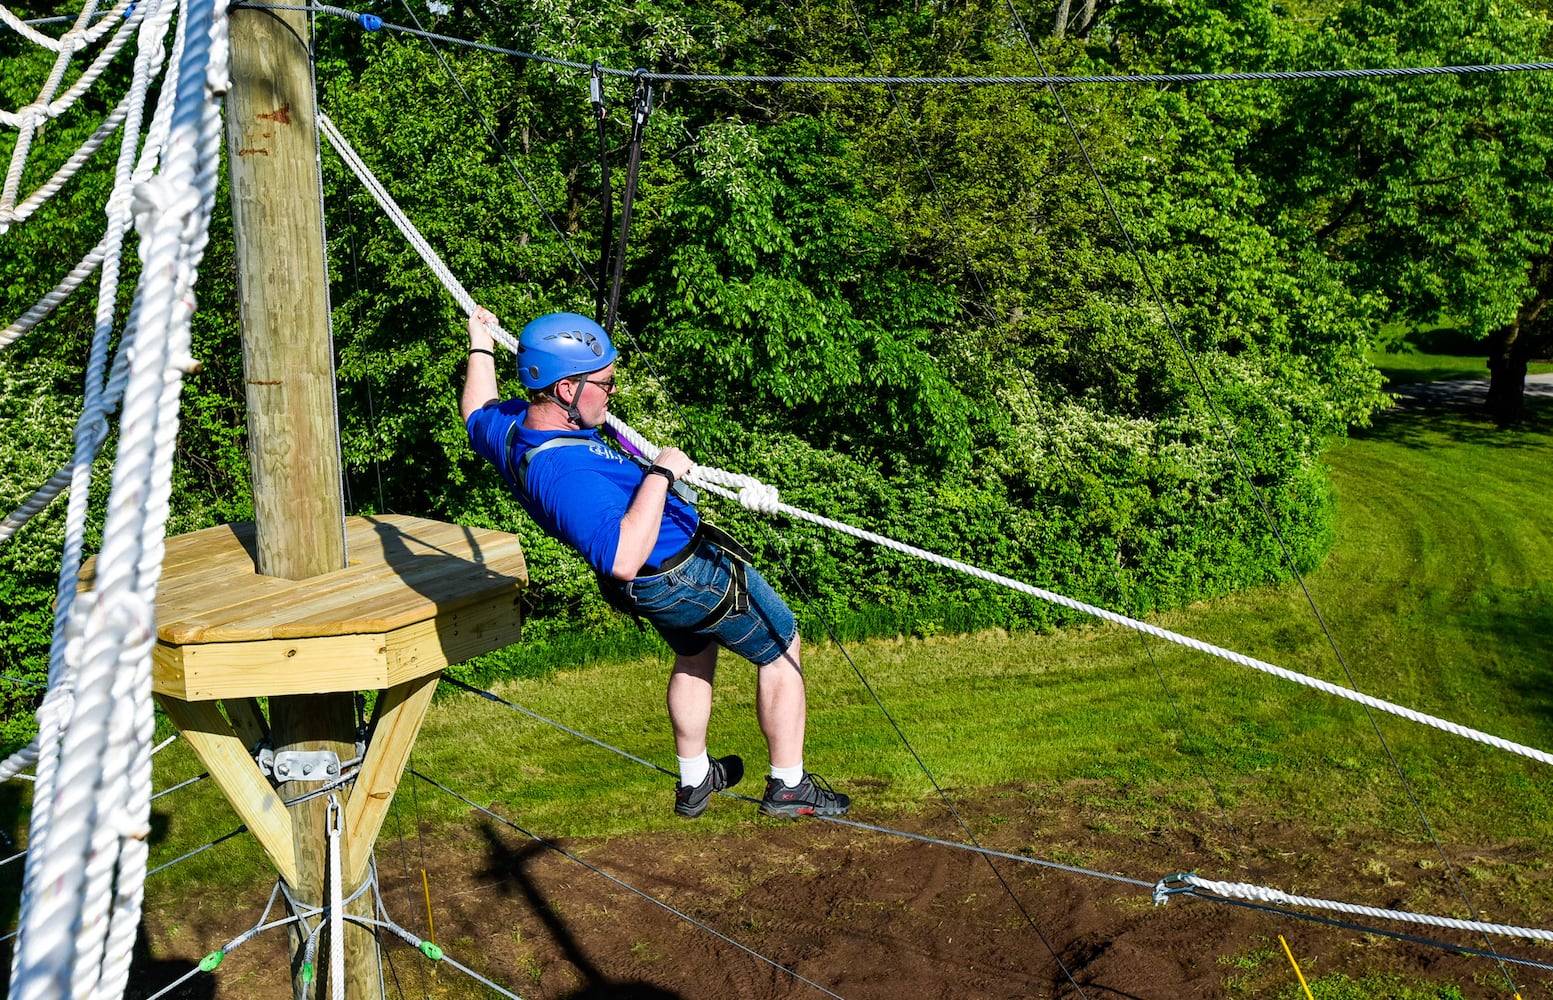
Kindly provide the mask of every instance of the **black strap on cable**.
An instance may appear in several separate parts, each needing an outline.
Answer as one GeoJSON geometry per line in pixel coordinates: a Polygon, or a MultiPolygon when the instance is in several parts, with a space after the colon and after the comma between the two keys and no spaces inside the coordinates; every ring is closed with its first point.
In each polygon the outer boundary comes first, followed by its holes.
{"type": "Polygon", "coordinates": [[[645,76],[646,70],[637,70],[636,87],[632,100],[632,129],[628,152],[628,168],[626,184],[622,199],[619,240],[616,248],[610,285],[608,308],[603,325],[606,331],[612,334],[617,316],[631,219],[632,207],[639,174],[643,133],[652,109],[652,88],[645,76]]]}
{"type": "MultiPolygon", "coordinates": [[[[592,66],[589,82],[590,98],[595,114],[601,181],[601,196],[604,212],[600,244],[600,259],[598,274],[602,277],[611,273],[610,251],[614,226],[610,168],[608,158],[607,121],[607,110],[603,90],[601,64],[596,60],[592,66]]],[[[601,322],[605,319],[606,293],[602,280],[595,288],[595,321],[601,322]]]]}

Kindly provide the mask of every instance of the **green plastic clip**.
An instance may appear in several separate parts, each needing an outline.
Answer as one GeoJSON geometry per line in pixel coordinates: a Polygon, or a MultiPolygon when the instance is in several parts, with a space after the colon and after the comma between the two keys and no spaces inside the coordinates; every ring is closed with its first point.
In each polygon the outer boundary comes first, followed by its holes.
{"type": "Polygon", "coordinates": [[[200,970],[204,972],[212,972],[219,966],[224,958],[224,951],[220,950],[215,950],[208,954],[200,961],[199,966],[200,970]]]}
{"type": "Polygon", "coordinates": [[[428,941],[422,941],[419,948],[427,958],[433,961],[441,961],[444,957],[444,951],[439,946],[432,942],[428,941]]]}
{"type": "Polygon", "coordinates": [[[315,971],[312,962],[304,962],[301,971],[301,977],[304,984],[310,983],[314,980],[315,971]]]}

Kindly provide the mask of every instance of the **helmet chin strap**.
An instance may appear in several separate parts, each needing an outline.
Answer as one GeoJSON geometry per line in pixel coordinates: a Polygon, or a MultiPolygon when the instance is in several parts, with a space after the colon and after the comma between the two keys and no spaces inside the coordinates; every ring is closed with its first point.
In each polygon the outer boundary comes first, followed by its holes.
{"type": "MultiPolygon", "coordinates": [[[[555,396],[556,402],[561,405],[570,423],[578,429],[583,429],[583,424],[577,403],[584,389],[583,382],[572,381],[572,383],[575,388],[572,403],[560,403],[558,391],[555,396]]],[[[567,379],[562,381],[571,381],[567,379]]]]}

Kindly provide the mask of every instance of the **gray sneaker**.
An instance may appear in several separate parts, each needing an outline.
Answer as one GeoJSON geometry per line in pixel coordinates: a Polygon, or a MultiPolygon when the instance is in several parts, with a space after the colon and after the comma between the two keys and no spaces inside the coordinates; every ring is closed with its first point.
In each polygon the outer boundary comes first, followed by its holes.
{"type": "Polygon", "coordinates": [[[768,777],[764,796],[759,808],[762,814],[779,817],[796,817],[809,815],[838,816],[845,814],[850,809],[850,798],[846,794],[834,792],[825,780],[806,771],[798,786],[788,786],[777,778],[768,777]]]}
{"type": "Polygon", "coordinates": [[[705,778],[696,786],[676,784],[674,812],[678,815],[687,818],[696,818],[705,811],[714,792],[729,788],[739,783],[743,776],[742,759],[735,754],[719,758],[711,757],[709,771],[705,778]]]}

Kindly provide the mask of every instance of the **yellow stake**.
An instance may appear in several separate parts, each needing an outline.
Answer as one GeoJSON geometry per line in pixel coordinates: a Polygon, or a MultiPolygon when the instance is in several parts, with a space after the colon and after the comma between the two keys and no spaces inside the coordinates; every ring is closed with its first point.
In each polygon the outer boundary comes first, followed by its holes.
{"type": "Polygon", "coordinates": [[[1310,1000],[1314,1000],[1313,996],[1307,983],[1284,937],[1280,934],[1279,939],[1288,958],[1297,976],[1306,996],[1310,1000]]]}
{"type": "Polygon", "coordinates": [[[435,935],[434,924],[432,916],[432,906],[429,894],[429,884],[426,871],[423,867],[422,871],[423,881],[423,889],[425,896],[428,918],[428,940],[435,945],[435,935]]]}

